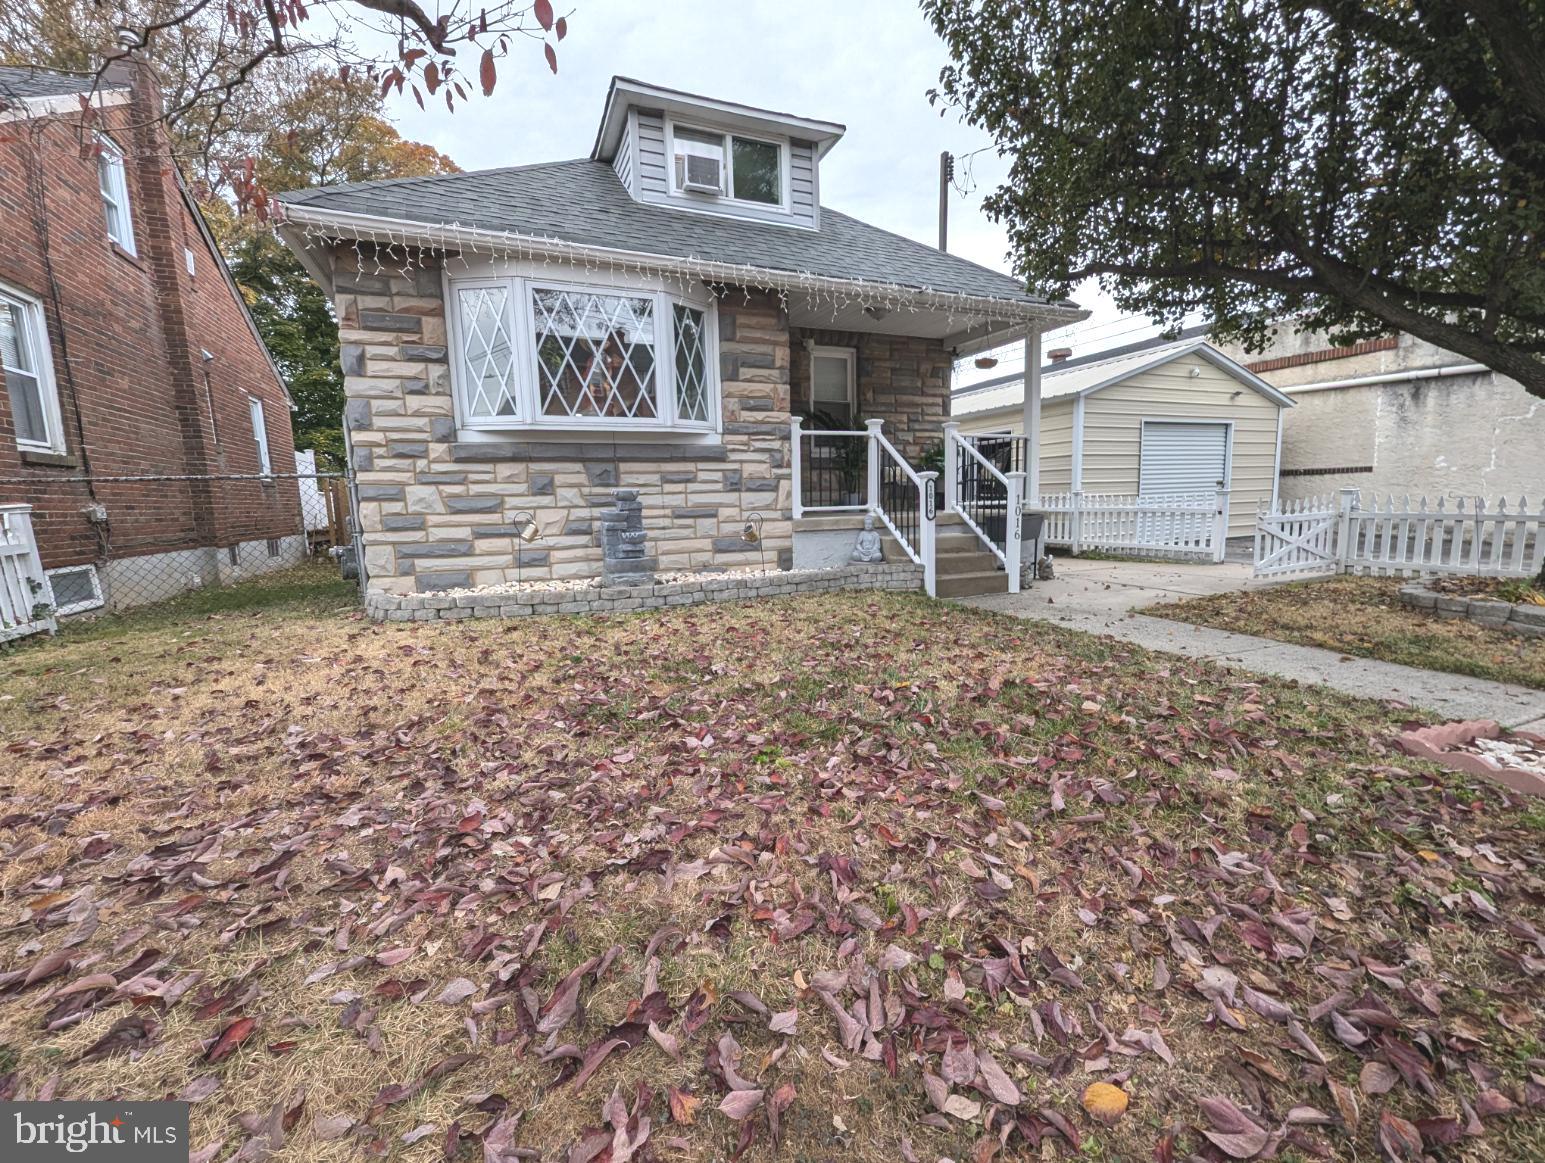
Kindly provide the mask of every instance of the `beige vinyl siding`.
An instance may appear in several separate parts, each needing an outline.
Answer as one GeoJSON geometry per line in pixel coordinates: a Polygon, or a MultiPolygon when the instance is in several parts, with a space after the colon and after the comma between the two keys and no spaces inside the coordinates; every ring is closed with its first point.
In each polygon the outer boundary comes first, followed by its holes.
{"type": "MultiPolygon", "coordinates": [[[[1072,398],[1043,400],[1042,409],[1041,462],[1041,487],[1043,492],[1065,492],[1071,489],[1071,457],[1074,402],[1072,398]]],[[[954,417],[964,434],[998,433],[1007,432],[1017,435],[1023,434],[1022,412],[1014,411],[954,417]]]]}
{"type": "Polygon", "coordinates": [[[1251,535],[1257,503],[1272,497],[1276,468],[1278,406],[1201,357],[1191,354],[1136,375],[1085,397],[1082,491],[1130,494],[1138,491],[1142,420],[1174,419],[1232,421],[1229,536],[1251,535]]]}

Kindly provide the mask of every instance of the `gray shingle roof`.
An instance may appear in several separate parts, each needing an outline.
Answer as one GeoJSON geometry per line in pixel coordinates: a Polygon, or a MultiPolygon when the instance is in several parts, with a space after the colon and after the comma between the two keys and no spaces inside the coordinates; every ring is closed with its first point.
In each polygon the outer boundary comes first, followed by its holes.
{"type": "Polygon", "coordinates": [[[19,99],[87,94],[95,88],[104,90],[126,88],[122,83],[104,82],[98,86],[94,77],[64,73],[27,66],[0,66],[0,101],[10,98],[19,99]]]}
{"type": "Polygon", "coordinates": [[[451,225],[555,239],[575,244],[813,274],[842,279],[857,279],[1035,304],[1047,302],[1027,293],[1019,280],[823,207],[819,231],[744,221],[634,201],[606,163],[586,159],[455,174],[333,186],[281,194],[280,202],[321,212],[338,211],[432,225],[451,225]]]}

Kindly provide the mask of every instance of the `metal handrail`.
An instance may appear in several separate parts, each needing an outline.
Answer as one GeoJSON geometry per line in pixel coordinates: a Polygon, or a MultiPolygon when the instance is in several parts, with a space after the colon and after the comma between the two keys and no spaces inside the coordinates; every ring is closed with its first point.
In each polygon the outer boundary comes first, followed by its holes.
{"type": "Polygon", "coordinates": [[[1018,593],[1020,588],[1020,567],[1023,548],[1020,515],[1023,503],[1026,473],[1021,471],[1004,473],[978,450],[967,436],[962,435],[954,425],[946,425],[946,467],[952,478],[948,484],[948,502],[952,510],[1001,563],[1007,575],[1009,593],[1018,593]],[[975,497],[968,500],[960,496],[961,451],[970,458],[966,463],[986,471],[988,479],[1001,486],[1003,493],[1003,530],[1001,542],[987,533],[975,518],[983,516],[988,504],[975,497]]]}
{"type": "MultiPolygon", "coordinates": [[[[963,521],[990,550],[1007,569],[1007,516],[1006,514],[1004,545],[1000,548],[996,541],[983,531],[967,511],[966,505],[957,503],[957,512],[963,521]]],[[[977,451],[966,438],[957,434],[953,434],[959,447],[973,458],[994,477],[998,480],[1005,490],[1005,507],[1007,507],[1010,490],[1010,483],[1007,476],[977,451]]]]}
{"type": "Polygon", "coordinates": [[[924,589],[930,597],[936,596],[936,542],[934,519],[928,507],[930,485],[936,481],[938,474],[931,472],[918,473],[881,432],[881,420],[868,421],[872,452],[869,467],[869,482],[872,511],[890,531],[909,558],[924,568],[924,589]],[[913,521],[908,523],[909,528],[915,523],[917,545],[913,543],[886,509],[884,502],[883,471],[879,456],[881,452],[916,490],[917,500],[913,521]]]}

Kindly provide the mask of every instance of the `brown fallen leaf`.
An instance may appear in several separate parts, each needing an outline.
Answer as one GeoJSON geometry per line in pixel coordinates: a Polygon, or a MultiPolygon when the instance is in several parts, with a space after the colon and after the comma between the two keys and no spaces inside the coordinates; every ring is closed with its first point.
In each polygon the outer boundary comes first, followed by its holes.
{"type": "Polygon", "coordinates": [[[1364,1064],[1360,1072],[1358,1085],[1364,1094],[1372,1096],[1386,1094],[1399,1080],[1399,1074],[1386,1063],[1370,1060],[1364,1064]]]}
{"type": "Polygon", "coordinates": [[[738,1121],[744,1120],[762,1105],[764,1093],[763,1089],[753,1089],[749,1090],[735,1090],[726,1095],[717,1108],[729,1118],[738,1121]]]}
{"type": "Polygon", "coordinates": [[[217,1062],[236,1050],[256,1029],[256,1019],[249,1017],[243,1017],[229,1024],[218,1036],[205,1054],[205,1059],[210,1062],[217,1062]]]}
{"type": "Polygon", "coordinates": [[[1413,1124],[1387,1111],[1382,1111],[1379,1117],[1378,1144],[1388,1163],[1420,1163],[1423,1155],[1423,1142],[1421,1134],[1413,1124]]]}
{"type": "Polygon", "coordinates": [[[1082,1104],[1091,1117],[1108,1126],[1114,1126],[1128,1108],[1129,1097],[1120,1087],[1104,1082],[1095,1082],[1086,1087],[1081,1098],[1082,1104]]]}
{"type": "Polygon", "coordinates": [[[697,1111],[701,1104],[702,1099],[673,1085],[668,1088],[668,1098],[672,1121],[679,1125],[691,1125],[695,1123],[697,1111]]]}

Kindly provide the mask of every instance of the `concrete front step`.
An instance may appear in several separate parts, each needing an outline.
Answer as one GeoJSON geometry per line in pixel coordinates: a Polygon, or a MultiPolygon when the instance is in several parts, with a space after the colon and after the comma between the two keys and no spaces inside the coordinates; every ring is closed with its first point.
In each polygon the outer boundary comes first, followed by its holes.
{"type": "MultiPolygon", "coordinates": [[[[936,519],[935,538],[937,588],[940,596],[954,597],[1007,592],[1006,575],[994,556],[956,514],[940,513],[936,519]]],[[[863,527],[864,514],[860,513],[805,515],[794,522],[795,535],[810,534],[832,538],[855,535],[863,527]]],[[[889,564],[911,560],[881,521],[876,521],[884,557],[889,564]]]]}
{"type": "Polygon", "coordinates": [[[949,574],[939,572],[936,578],[937,596],[947,598],[1004,593],[1008,592],[1007,578],[1003,570],[991,570],[949,574]]]}
{"type": "Polygon", "coordinates": [[[979,550],[936,553],[936,571],[941,575],[948,573],[952,574],[969,573],[1000,569],[1000,564],[993,554],[979,550]]]}

